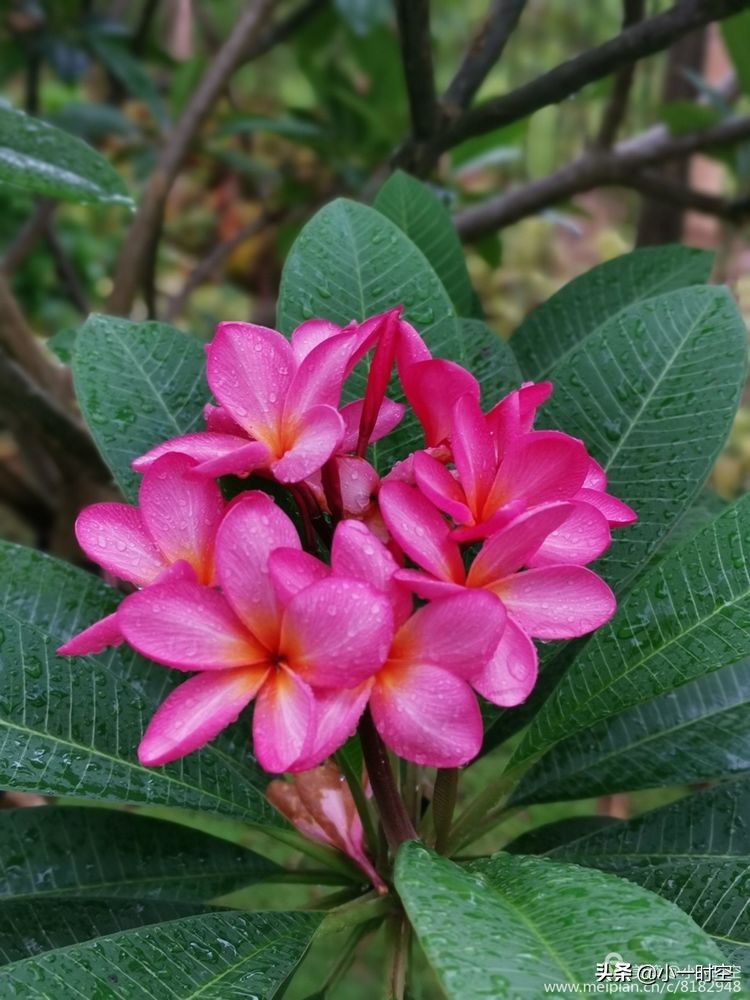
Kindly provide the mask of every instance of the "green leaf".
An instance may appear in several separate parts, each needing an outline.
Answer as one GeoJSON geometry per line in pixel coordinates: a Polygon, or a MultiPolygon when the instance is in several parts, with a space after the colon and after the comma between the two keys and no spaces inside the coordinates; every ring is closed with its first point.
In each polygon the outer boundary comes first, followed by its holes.
{"type": "Polygon", "coordinates": [[[639,522],[614,533],[612,545],[596,566],[610,584],[621,591],[642,567],[701,488],[730,429],[745,378],[747,339],[746,328],[727,289],[712,287],[697,287],[671,292],[635,306],[599,328],[555,366],[550,375],[556,391],[541,413],[543,425],[557,427],[583,440],[608,474],[608,491],[628,502],[638,513],[639,522]]]}
{"type": "Polygon", "coordinates": [[[672,135],[678,135],[709,128],[718,124],[724,116],[716,108],[686,100],[671,102],[663,106],[660,113],[662,119],[667,125],[672,135]]]}
{"type": "Polygon", "coordinates": [[[750,661],[728,666],[603,722],[560,742],[524,776],[512,798],[513,804],[586,798],[618,792],[711,780],[750,771],[750,661]]]}
{"type": "Polygon", "coordinates": [[[340,15],[356,35],[366,35],[375,27],[384,21],[391,15],[392,9],[391,0],[334,0],[334,6],[340,15]]]}
{"type": "Polygon", "coordinates": [[[732,62],[741,89],[744,94],[750,94],[750,11],[746,10],[722,21],[720,27],[723,41],[732,62]]]}
{"type": "Polygon", "coordinates": [[[665,292],[707,282],[712,267],[713,255],[706,251],[676,245],[640,249],[602,264],[573,280],[531,313],[514,333],[511,343],[526,378],[536,380],[546,378],[554,367],[589,336],[596,333],[604,322],[614,319],[630,307],[665,292]]]}
{"type": "Polygon", "coordinates": [[[506,852],[516,854],[544,854],[561,845],[588,835],[604,828],[621,822],[610,816],[587,815],[572,817],[538,826],[522,834],[503,848],[506,852]]]}
{"type": "Polygon", "coordinates": [[[158,88],[141,61],[133,56],[124,43],[111,36],[91,29],[86,35],[95,53],[111,73],[129,92],[134,97],[148,107],[156,123],[163,128],[169,123],[158,88]]]}
{"type": "Polygon", "coordinates": [[[34,809],[24,808],[0,811],[0,897],[5,907],[8,900],[37,902],[47,900],[65,901],[83,897],[150,899],[176,902],[207,901],[268,877],[281,870],[276,864],[251,851],[197,831],[135,814],[104,809],[48,806],[34,809]]]}
{"type": "Polygon", "coordinates": [[[131,461],[161,441],[202,428],[202,410],[209,397],[204,378],[205,359],[201,344],[168,325],[154,322],[134,323],[124,319],[93,314],[82,327],[76,339],[72,366],[75,389],[82,413],[98,447],[126,498],[132,502],[136,501],[139,478],[130,467],[131,461]]]}
{"type": "Polygon", "coordinates": [[[394,173],[381,188],[374,202],[374,207],[397,225],[423,253],[444,285],[459,315],[467,315],[471,313],[473,292],[466,266],[463,249],[448,212],[444,205],[428,187],[413,177],[399,170],[394,173]]]}
{"type": "Polygon", "coordinates": [[[203,914],[108,935],[82,945],[61,949],[7,966],[3,972],[15,996],[47,1000],[51,997],[75,996],[113,1000],[132,1000],[136,997],[157,997],[161,1000],[187,1000],[194,997],[215,998],[244,997],[269,1000],[304,955],[320,917],[313,913],[246,913],[233,912],[203,914]]]}
{"type": "MultiPolygon", "coordinates": [[[[131,900],[42,898],[33,900],[3,900],[0,906],[0,966],[27,958],[34,958],[43,953],[90,941],[103,935],[194,915],[201,909],[200,905],[175,904],[171,902],[131,900]]],[[[0,969],[0,984],[6,970],[0,969]]]]}
{"type": "Polygon", "coordinates": [[[395,869],[396,885],[417,936],[449,999],[486,998],[493,1000],[538,1000],[546,994],[546,984],[594,984],[597,964],[615,949],[634,965],[673,963],[680,967],[724,962],[723,956],[714,943],[675,905],[612,876],[542,859],[502,854],[461,867],[432,853],[414,841],[401,847],[395,869]]]}
{"type": "Polygon", "coordinates": [[[633,593],[622,603],[611,622],[596,632],[530,725],[511,762],[528,761],[562,741],[632,707],[639,705],[750,655],[750,564],[745,550],[750,540],[750,495],[737,502],[711,524],[668,555],[647,574],[633,593]]]}
{"type": "Polygon", "coordinates": [[[160,805],[210,811],[262,826],[285,825],[266,801],[263,792],[267,780],[248,752],[247,724],[233,727],[202,750],[163,768],[145,768],[136,761],[136,746],[153,712],[180,679],[176,673],[148,662],[124,646],[92,656],[69,659],[56,656],[55,648],[72,634],[114,610],[121,596],[90,574],[29,549],[0,542],[0,736],[0,787],[121,803],[160,805]]]}
{"type": "Polygon", "coordinates": [[[0,106],[0,181],[29,191],[59,199],[76,202],[126,205],[133,208],[133,200],[128,194],[121,179],[104,157],[81,140],[51,125],[6,106],[0,106]]]}
{"type": "Polygon", "coordinates": [[[750,780],[731,782],[685,798],[627,822],[621,822],[554,848],[550,853],[553,858],[600,869],[625,878],[675,902],[733,958],[741,948],[747,958],[750,954],[750,780]]]}
{"type": "Polygon", "coordinates": [[[443,285],[423,254],[397,226],[375,209],[344,199],[339,199],[322,208],[303,229],[290,251],[282,276],[278,309],[278,327],[287,334],[306,319],[320,316],[344,326],[352,320],[360,320],[398,305],[403,305],[405,318],[415,325],[429,342],[429,332],[435,324],[456,314],[443,285]]]}

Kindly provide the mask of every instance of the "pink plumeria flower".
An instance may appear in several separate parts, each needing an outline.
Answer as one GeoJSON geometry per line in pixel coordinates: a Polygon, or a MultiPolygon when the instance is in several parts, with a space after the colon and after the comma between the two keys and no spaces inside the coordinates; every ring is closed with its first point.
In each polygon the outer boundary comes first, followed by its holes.
{"type": "Polygon", "coordinates": [[[207,381],[220,409],[209,418],[210,430],[180,437],[157,446],[132,464],[140,472],[165,451],[178,450],[198,459],[198,472],[214,477],[231,474],[244,476],[256,470],[267,469],[279,483],[299,482],[319,470],[340,445],[347,428],[337,409],[343,384],[363,342],[357,330],[344,330],[326,321],[312,320],[295,329],[289,342],[282,334],[262,326],[236,322],[221,323],[207,349],[207,381]]]}
{"type": "MultiPolygon", "coordinates": [[[[214,582],[214,539],[226,507],[217,484],[194,476],[195,460],[178,453],[171,453],[160,458],[149,467],[140,486],[138,507],[122,503],[98,503],[85,508],[76,519],[75,532],[79,545],[89,558],[115,577],[141,588],[169,578],[191,578],[203,584],[214,582]]],[[[98,652],[107,646],[119,644],[123,640],[117,610],[70,639],[58,649],[58,654],[71,656],[98,652]]]]}
{"type": "Polygon", "coordinates": [[[485,666],[470,677],[471,683],[487,700],[506,708],[523,702],[533,688],[537,674],[537,655],[532,639],[567,639],[587,634],[610,619],[616,608],[615,598],[607,584],[586,567],[569,563],[534,565],[536,555],[549,536],[569,521],[576,504],[569,501],[548,503],[526,511],[484,542],[467,575],[458,545],[447,522],[435,507],[415,488],[396,482],[383,484],[380,496],[381,513],[394,539],[420,569],[396,571],[396,577],[425,599],[433,599],[467,588],[488,590],[500,599],[508,615],[501,639],[485,666]]]}
{"type": "Polygon", "coordinates": [[[292,522],[264,493],[245,494],[226,514],[217,532],[215,554],[217,579],[221,592],[186,581],[155,586],[127,597],[120,609],[121,628],[128,642],[143,655],[175,669],[198,672],[171,693],[153,716],[138,750],[140,761],[147,765],[163,764],[202,747],[237,718],[241,710],[254,698],[253,739],[256,758],[267,772],[285,772],[303,757],[310,768],[340,746],[350,733],[335,723],[317,760],[310,758],[321,725],[315,691],[355,688],[377,671],[387,655],[393,632],[393,615],[387,598],[360,579],[321,578],[299,590],[284,563],[274,560],[275,549],[300,552],[300,542],[292,522]]]}
{"type": "Polygon", "coordinates": [[[317,767],[296,774],[291,782],[278,779],[271,781],[266,790],[267,798],[299,831],[312,840],[335,848],[350,857],[364,873],[380,894],[387,893],[387,888],[365,852],[362,824],[347,784],[336,766],[331,761],[317,767]]]}

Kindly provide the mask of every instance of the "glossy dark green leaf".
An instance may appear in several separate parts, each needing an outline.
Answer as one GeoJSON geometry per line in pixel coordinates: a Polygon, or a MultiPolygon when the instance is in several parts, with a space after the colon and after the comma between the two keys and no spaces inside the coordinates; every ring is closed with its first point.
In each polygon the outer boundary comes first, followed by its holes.
{"type": "Polygon", "coordinates": [[[444,205],[428,187],[415,178],[399,170],[392,174],[380,190],[373,203],[375,208],[395,223],[424,254],[447,291],[459,315],[470,315],[473,292],[466,266],[463,248],[448,212],[444,205]]]}
{"type": "Polygon", "coordinates": [[[195,830],[134,814],[106,809],[47,806],[0,811],[0,901],[68,900],[83,897],[127,898],[203,902],[268,877],[279,870],[277,865],[253,852],[195,830]]]}
{"type": "Polygon", "coordinates": [[[665,292],[707,282],[712,267],[713,255],[705,251],[676,245],[638,249],[600,265],[573,280],[531,313],[514,333],[511,343],[526,378],[536,380],[547,378],[554,367],[566,358],[568,353],[597,331],[604,322],[615,318],[633,305],[665,292]]]}
{"type": "Polygon", "coordinates": [[[750,771],[750,661],[744,660],[738,664],[728,666],[603,722],[560,742],[524,776],[513,798],[514,803],[554,801],[585,798],[617,792],[711,780],[750,771]]]}
{"type": "Polygon", "coordinates": [[[551,823],[544,824],[522,834],[503,848],[507,853],[531,855],[547,853],[557,847],[593,833],[620,821],[610,816],[589,815],[571,817],[551,823]]]}
{"type": "Polygon", "coordinates": [[[137,763],[136,748],[147,722],[166,695],[182,677],[144,660],[125,646],[90,657],[62,658],[54,653],[59,643],[115,608],[120,595],[90,574],[26,548],[0,543],[0,632],[0,787],[121,803],[160,805],[211,811],[263,826],[284,824],[263,796],[266,779],[249,753],[249,727],[240,722],[202,750],[164,768],[146,768],[137,763]]]}
{"type": "Polygon", "coordinates": [[[530,760],[552,746],[629,709],[750,656],[750,496],[740,500],[707,527],[666,556],[644,578],[620,607],[611,622],[596,632],[532,722],[513,757],[513,763],[530,760]]]}
{"type": "MultiPolygon", "coordinates": [[[[92,899],[63,899],[42,897],[38,899],[0,900],[0,966],[27,958],[34,958],[44,953],[129,929],[190,916],[202,909],[200,904],[178,904],[168,901],[159,901],[92,899]]],[[[0,967],[0,984],[3,984],[4,970],[0,967]]]]}
{"type": "Polygon", "coordinates": [[[344,199],[339,199],[322,208],[304,228],[295,242],[285,264],[281,284],[277,318],[279,329],[288,334],[305,319],[323,317],[343,325],[400,305],[404,306],[404,316],[429,340],[430,331],[435,324],[456,314],[445,289],[424,255],[397,226],[375,209],[344,199]]]}
{"type": "Polygon", "coordinates": [[[750,782],[746,779],[720,785],[710,790],[688,796],[673,804],[556,847],[550,853],[553,858],[603,870],[630,880],[676,903],[733,958],[740,949],[750,954],[750,782]]]}
{"type": "Polygon", "coordinates": [[[205,358],[200,342],[165,324],[152,322],[136,323],[114,317],[94,315],[87,320],[76,338],[72,367],[76,394],[84,417],[99,449],[127,499],[136,500],[139,478],[130,467],[131,461],[161,441],[202,428],[202,409],[210,395],[204,381],[205,358]]]}
{"type": "Polygon", "coordinates": [[[302,957],[321,918],[315,913],[248,913],[230,912],[203,914],[116,933],[73,947],[63,948],[7,966],[0,974],[3,996],[47,1000],[53,997],[84,997],[105,1000],[131,1000],[148,996],[161,1000],[183,1000],[200,997],[210,1000],[242,999],[269,1000],[302,957]]]}
{"type": "Polygon", "coordinates": [[[723,956],[713,941],[673,904],[624,881],[604,874],[546,860],[503,853],[461,867],[414,842],[403,845],[396,862],[396,885],[417,936],[449,999],[488,998],[495,1000],[538,1000],[546,994],[545,985],[595,983],[596,965],[615,949],[635,965],[673,963],[679,967],[724,962],[723,956]]]}
{"type": "Polygon", "coordinates": [[[608,474],[608,489],[635,508],[639,522],[613,534],[613,544],[598,563],[598,570],[620,592],[636,575],[701,489],[731,426],[745,377],[748,332],[727,289],[697,286],[661,295],[631,308],[603,326],[558,362],[550,373],[555,393],[540,413],[542,425],[557,427],[583,440],[608,474]]]}
{"type": "Polygon", "coordinates": [[[0,106],[0,182],[51,197],[68,201],[133,206],[133,200],[128,194],[121,179],[104,157],[81,140],[49,124],[6,106],[0,106]]]}

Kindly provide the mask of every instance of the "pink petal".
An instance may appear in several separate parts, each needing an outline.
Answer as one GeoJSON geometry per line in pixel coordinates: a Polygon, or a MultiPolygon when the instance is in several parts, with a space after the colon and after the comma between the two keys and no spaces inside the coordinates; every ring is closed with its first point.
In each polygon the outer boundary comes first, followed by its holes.
{"type": "Polygon", "coordinates": [[[338,448],[343,436],[343,422],[337,410],[327,405],[319,405],[308,410],[297,420],[294,442],[281,458],[271,464],[271,469],[277,481],[283,483],[299,482],[318,471],[338,448]]]}
{"type": "Polygon", "coordinates": [[[384,662],[393,636],[393,616],[389,601],[372,587],[357,580],[332,577],[314,584],[299,592],[286,607],[283,618],[280,649],[289,666],[315,687],[354,687],[375,673],[384,662]]]}
{"type": "Polygon", "coordinates": [[[366,448],[372,436],[376,422],[390,379],[395,359],[399,336],[399,321],[402,310],[400,306],[382,314],[378,327],[377,338],[367,377],[361,425],[359,431],[356,453],[361,456],[365,454],[366,448]]]}
{"type": "Polygon", "coordinates": [[[145,472],[156,460],[165,455],[176,452],[194,459],[199,463],[195,470],[201,474],[214,475],[213,469],[220,469],[216,475],[233,474],[244,474],[266,463],[268,459],[268,450],[259,442],[248,442],[246,437],[233,434],[210,432],[198,432],[161,443],[130,463],[136,472],[145,472]]]}
{"type": "Polygon", "coordinates": [[[548,399],[552,391],[552,382],[526,383],[502,399],[487,415],[488,425],[499,444],[522,433],[530,431],[534,422],[537,408],[548,399]]]}
{"type": "Polygon", "coordinates": [[[198,674],[181,684],[169,694],[152,718],[138,748],[138,758],[141,764],[148,766],[162,765],[191,753],[212,740],[226,727],[236,721],[240,713],[254,697],[269,671],[265,668],[245,668],[198,674]]]}
{"type": "Polygon", "coordinates": [[[351,332],[346,332],[327,339],[313,348],[300,364],[287,395],[284,413],[286,422],[316,405],[338,406],[355,338],[351,332]]]}
{"type": "Polygon", "coordinates": [[[611,543],[611,535],[607,518],[591,504],[576,502],[561,525],[550,533],[526,564],[532,567],[537,567],[564,564],[573,564],[584,565],[599,557],[611,543]]]}
{"type": "Polygon", "coordinates": [[[291,335],[291,345],[295,358],[298,363],[302,362],[313,349],[330,338],[342,333],[344,329],[329,321],[321,319],[312,319],[304,322],[294,329],[291,335]]]}
{"type": "Polygon", "coordinates": [[[301,549],[301,545],[293,521],[266,495],[256,490],[242,496],[226,514],[217,533],[216,546],[217,577],[227,601],[247,627],[267,649],[276,651],[280,633],[281,612],[278,600],[269,579],[269,558],[274,549],[283,548],[301,549]]]}
{"type": "Polygon", "coordinates": [[[586,476],[582,487],[602,492],[606,490],[607,480],[606,474],[602,466],[591,457],[589,459],[589,465],[586,476]]]}
{"type": "Polygon", "coordinates": [[[550,534],[562,525],[575,509],[575,505],[563,502],[542,505],[522,514],[493,535],[485,542],[471,565],[467,579],[468,584],[473,587],[485,587],[508,576],[529,563],[550,534]]]}
{"type": "Polygon", "coordinates": [[[451,446],[459,481],[463,488],[470,510],[479,513],[493,483],[497,465],[493,440],[484,416],[474,395],[468,394],[459,398],[454,407],[451,437],[451,446]]]}
{"type": "Polygon", "coordinates": [[[117,646],[123,642],[124,638],[120,628],[117,611],[98,621],[69,639],[56,650],[57,654],[63,656],[75,656],[98,653],[110,646],[117,646]]]}
{"type": "Polygon", "coordinates": [[[583,635],[596,629],[611,618],[616,608],[614,595],[606,583],[590,570],[579,566],[559,566],[528,570],[507,578],[493,588],[505,605],[509,615],[529,636],[541,639],[565,639],[583,635]]]}
{"type": "Polygon", "coordinates": [[[85,508],[79,515],[75,524],[75,532],[79,545],[90,559],[120,579],[142,586],[151,582],[168,566],[165,558],[156,546],[145,528],[141,514],[136,508],[120,503],[98,503],[85,508]]]}
{"type": "Polygon", "coordinates": [[[268,565],[270,580],[276,594],[277,599],[281,606],[285,606],[297,593],[316,582],[329,577],[331,573],[330,568],[310,554],[295,548],[277,548],[269,554],[268,565]]]}
{"type": "Polygon", "coordinates": [[[199,582],[209,584],[213,577],[213,544],[217,528],[225,509],[225,503],[215,482],[194,476],[195,461],[177,452],[161,457],[149,467],[144,476],[139,490],[139,501],[142,518],[146,528],[168,563],[184,560],[194,568],[199,582]]]}
{"type": "Polygon", "coordinates": [[[291,766],[288,770],[296,772],[307,770],[319,764],[343,745],[349,737],[353,735],[368,700],[373,682],[372,678],[353,688],[337,690],[319,690],[313,692],[316,704],[316,722],[314,739],[308,752],[291,766]]]}
{"type": "Polygon", "coordinates": [[[383,482],[379,496],[379,506],[387,526],[393,537],[405,553],[421,567],[439,578],[460,583],[464,582],[464,570],[458,545],[450,538],[450,528],[440,513],[418,490],[399,482],[383,482]]]}
{"type": "Polygon", "coordinates": [[[284,404],[297,367],[291,346],[281,334],[266,327],[245,323],[220,323],[213,340],[207,347],[207,380],[216,399],[248,434],[261,439],[280,425],[284,404]]]}
{"type": "Polygon", "coordinates": [[[458,524],[464,524],[472,520],[472,513],[466,502],[466,496],[461,486],[445,465],[426,452],[420,451],[413,455],[413,469],[415,482],[423,494],[436,506],[447,514],[458,524]]]}
{"type": "Polygon", "coordinates": [[[178,582],[156,585],[130,595],[123,601],[118,610],[121,629],[126,639],[138,652],[155,661],[182,670],[220,670],[263,663],[268,659],[268,653],[236,617],[222,594],[194,583],[178,582]]]}
{"type": "Polygon", "coordinates": [[[475,378],[458,364],[440,359],[432,359],[409,366],[399,367],[399,376],[406,396],[423,428],[427,446],[436,446],[450,436],[454,404],[462,395],[467,394],[478,400],[480,393],[479,386],[475,378]]]}
{"type": "Polygon", "coordinates": [[[403,386],[404,379],[408,374],[410,367],[420,362],[431,360],[432,356],[423,339],[413,326],[401,318],[399,325],[399,337],[397,349],[397,364],[399,376],[403,386]]]}
{"type": "Polygon", "coordinates": [[[432,602],[416,611],[401,628],[394,639],[389,657],[389,664],[395,661],[434,665],[447,669],[464,678],[470,677],[488,660],[500,640],[506,620],[505,609],[495,595],[488,591],[463,589],[460,593],[432,602]]]}
{"type": "Polygon", "coordinates": [[[253,715],[253,743],[256,758],[265,771],[279,773],[286,771],[300,758],[307,753],[314,737],[316,721],[316,707],[312,691],[302,679],[286,668],[280,667],[273,672],[264,683],[257,697],[253,715]]]}
{"type": "Polygon", "coordinates": [[[400,757],[428,767],[459,767],[478,755],[482,741],[482,721],[475,697],[467,683],[449,671],[432,665],[412,664],[399,664],[386,667],[377,677],[369,701],[375,725],[384,742],[400,757]]]}
{"type": "Polygon", "coordinates": [[[412,600],[408,590],[397,581],[394,575],[399,567],[390,551],[380,542],[364,524],[355,520],[344,520],[336,526],[331,551],[331,566],[336,575],[362,580],[388,596],[393,608],[395,621],[398,626],[411,612],[412,600]]]}
{"type": "Polygon", "coordinates": [[[530,506],[559,500],[571,499],[580,489],[589,466],[589,456],[581,442],[563,433],[554,431],[537,431],[522,435],[504,457],[490,495],[485,506],[486,515],[509,500],[522,497],[530,506]]]}
{"type": "Polygon", "coordinates": [[[371,506],[377,494],[380,482],[380,478],[373,467],[365,459],[354,456],[340,455],[332,459],[335,463],[339,478],[339,485],[343,510],[346,515],[357,516],[365,514],[371,506]]]}
{"type": "MultiPolygon", "coordinates": [[[[403,405],[387,398],[383,398],[374,427],[369,439],[371,443],[378,441],[394,430],[401,420],[405,410],[403,405]]],[[[360,399],[347,404],[340,409],[340,414],[344,420],[345,432],[341,447],[342,452],[351,452],[356,448],[364,401],[360,399]]]]}
{"type": "Polygon", "coordinates": [[[235,436],[244,437],[244,432],[240,426],[236,423],[227,410],[222,407],[208,403],[204,406],[203,415],[207,431],[235,436]]]}
{"type": "Polygon", "coordinates": [[[501,639],[490,659],[482,669],[470,678],[472,686],[485,698],[492,703],[504,707],[513,707],[525,701],[535,685],[538,670],[536,649],[526,634],[509,618],[501,639]]]}
{"type": "Polygon", "coordinates": [[[437,579],[421,571],[406,569],[399,569],[395,575],[396,579],[402,583],[421,599],[430,601],[452,596],[465,590],[464,585],[449,581],[437,579]]]}
{"type": "Polygon", "coordinates": [[[613,496],[595,489],[583,488],[576,494],[575,499],[597,508],[607,520],[610,526],[615,527],[625,526],[634,523],[638,518],[636,512],[624,502],[613,496]]]}

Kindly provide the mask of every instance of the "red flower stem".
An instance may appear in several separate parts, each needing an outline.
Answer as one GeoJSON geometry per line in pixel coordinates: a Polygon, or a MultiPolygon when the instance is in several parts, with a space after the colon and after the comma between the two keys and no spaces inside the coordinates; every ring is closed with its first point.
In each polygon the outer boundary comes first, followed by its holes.
{"type": "Polygon", "coordinates": [[[310,554],[316,554],[315,534],[311,517],[309,506],[307,500],[302,491],[294,484],[288,484],[289,491],[295,502],[301,517],[304,535],[304,547],[310,554]]]}
{"type": "Polygon", "coordinates": [[[332,519],[336,522],[343,517],[343,503],[341,493],[340,473],[334,457],[326,462],[322,468],[321,473],[321,480],[325,496],[332,519]]]}
{"type": "Polygon", "coordinates": [[[435,848],[438,853],[446,854],[457,796],[459,772],[457,768],[440,768],[437,773],[433,796],[433,819],[436,835],[435,848]]]}
{"type": "Polygon", "coordinates": [[[374,797],[378,807],[384,831],[390,847],[394,854],[402,842],[418,839],[416,833],[397,788],[386,749],[374,725],[369,709],[366,709],[359,726],[359,732],[364,758],[374,797]]]}

